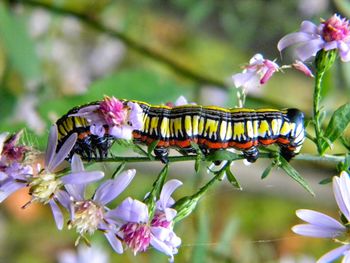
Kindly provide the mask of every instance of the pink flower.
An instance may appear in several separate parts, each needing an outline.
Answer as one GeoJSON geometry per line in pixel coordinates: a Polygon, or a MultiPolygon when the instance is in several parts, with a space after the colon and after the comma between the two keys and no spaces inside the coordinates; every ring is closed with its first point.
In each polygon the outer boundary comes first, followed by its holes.
{"type": "Polygon", "coordinates": [[[127,102],[119,100],[113,97],[111,98],[107,96],[100,103],[84,107],[75,114],[70,115],[73,116],[79,116],[87,119],[90,124],[90,130],[91,134],[101,137],[105,135],[107,131],[109,133],[108,134],[118,139],[124,139],[128,140],[132,139],[132,134],[133,130],[138,130],[142,128],[143,124],[143,111],[141,107],[135,102],[129,101],[127,102]],[[108,130],[106,128],[108,125],[108,130]]]}
{"type": "Polygon", "coordinates": [[[275,72],[279,70],[279,66],[274,62],[270,60],[266,59],[265,60],[261,54],[256,54],[250,59],[249,64],[245,66],[243,72],[233,75],[232,78],[234,84],[237,88],[242,87],[245,89],[254,89],[266,83],[271,77],[275,72]]]}
{"type": "Polygon", "coordinates": [[[127,117],[127,108],[125,108],[122,102],[113,97],[111,98],[107,96],[106,96],[102,102],[101,101],[99,109],[108,125],[122,125],[125,121],[127,117]]]}
{"type": "Polygon", "coordinates": [[[301,24],[301,28],[299,32],[289,34],[282,38],[278,43],[278,50],[281,51],[287,47],[296,44],[300,45],[296,49],[296,55],[303,61],[304,61],[311,57],[316,55],[317,52],[323,49],[326,51],[334,49],[338,49],[342,61],[346,62],[350,60],[350,29],[348,20],[336,14],[327,20],[324,21],[318,26],[309,21],[303,21],[301,24]]]}

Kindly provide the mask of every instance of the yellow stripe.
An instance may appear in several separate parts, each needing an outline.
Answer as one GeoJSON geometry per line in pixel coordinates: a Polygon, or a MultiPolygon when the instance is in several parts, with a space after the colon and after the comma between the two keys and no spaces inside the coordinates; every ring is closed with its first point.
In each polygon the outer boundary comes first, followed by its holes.
{"type": "Polygon", "coordinates": [[[187,115],[186,117],[185,115],[185,130],[188,136],[192,136],[192,123],[191,116],[187,115]]]}

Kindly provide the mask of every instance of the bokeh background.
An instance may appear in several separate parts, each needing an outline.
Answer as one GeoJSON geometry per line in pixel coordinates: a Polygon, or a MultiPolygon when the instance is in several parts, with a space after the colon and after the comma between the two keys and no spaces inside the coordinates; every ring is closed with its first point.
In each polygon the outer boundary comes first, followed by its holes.
{"type": "MultiPolygon", "coordinates": [[[[279,39],[286,34],[297,30],[302,20],[311,20],[318,24],[321,18],[327,18],[336,12],[350,18],[350,3],[346,0],[234,0],[134,0],[124,1],[102,0],[24,0],[4,1],[0,2],[0,131],[14,131],[25,128],[24,142],[40,150],[44,150],[49,126],[72,107],[100,99],[105,95],[121,98],[142,100],[156,104],[174,101],[181,95],[196,103],[233,107],[237,105],[236,92],[230,80],[231,75],[240,71],[242,66],[256,53],[262,53],[265,57],[282,62],[276,46],[279,39]]],[[[246,166],[242,163],[235,163],[231,169],[241,183],[244,191],[239,191],[224,182],[211,189],[194,213],[175,227],[183,242],[175,262],[236,262],[243,263],[266,262],[311,262],[336,245],[330,241],[299,237],[291,232],[290,227],[299,222],[294,213],[297,208],[315,209],[337,217],[337,210],[330,185],[320,185],[319,181],[337,174],[333,164],[292,161],[292,165],[306,178],[316,193],[316,198],[310,195],[281,171],[275,170],[264,181],[259,178],[270,162],[258,160],[256,164],[246,166]]],[[[28,199],[26,192],[19,192],[0,206],[0,262],[47,263],[58,262],[60,252],[74,250],[75,233],[67,230],[57,231],[49,210],[33,204],[24,210],[20,208],[28,199]]],[[[299,73],[289,70],[274,76],[268,84],[259,90],[248,93],[247,107],[298,107],[311,116],[313,81],[299,73]]],[[[338,62],[326,76],[323,105],[330,112],[350,98],[350,66],[338,62]]],[[[194,172],[193,163],[170,166],[170,177],[184,181],[184,186],[175,193],[175,199],[193,193],[211,177],[204,163],[199,175],[194,172]]],[[[131,186],[119,199],[131,195],[140,199],[148,191],[161,168],[160,164],[136,164],[138,174],[131,186]]],[[[153,250],[134,257],[130,250],[123,255],[114,254],[107,243],[98,233],[91,241],[104,249],[111,262],[167,262],[167,257],[153,250]]],[[[292,50],[283,54],[283,64],[293,62],[292,50]]],[[[312,153],[316,149],[307,141],[302,151],[312,153]]],[[[112,171],[118,164],[99,166],[108,173],[112,171]]],[[[124,154],[124,149],[116,148],[113,153],[124,154]]]]}

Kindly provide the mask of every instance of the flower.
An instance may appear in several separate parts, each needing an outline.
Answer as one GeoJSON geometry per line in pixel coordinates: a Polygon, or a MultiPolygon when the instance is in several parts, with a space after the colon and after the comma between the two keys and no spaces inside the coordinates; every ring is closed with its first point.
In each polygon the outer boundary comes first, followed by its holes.
{"type": "Polygon", "coordinates": [[[266,59],[265,60],[261,54],[255,54],[250,60],[248,65],[245,66],[243,72],[233,75],[232,78],[234,84],[237,88],[242,87],[245,89],[255,89],[266,83],[272,76],[275,72],[279,70],[279,66],[273,61],[266,59]]]}
{"type": "Polygon", "coordinates": [[[87,172],[83,171],[78,171],[74,168],[82,165],[82,161],[78,155],[74,155],[72,159],[72,172],[62,176],[57,172],[57,168],[61,165],[70,152],[77,138],[77,134],[75,133],[69,136],[62,146],[58,153],[55,152],[57,144],[57,126],[53,125],[50,130],[49,139],[45,155],[45,160],[44,169],[41,169],[39,164],[37,168],[37,174],[34,173],[31,167],[23,167],[17,164],[10,167],[1,174],[2,180],[0,187],[0,201],[2,201],[17,190],[28,186],[30,187],[29,192],[32,198],[24,207],[33,202],[38,202],[50,205],[58,229],[63,229],[63,216],[56,200],[62,191],[61,189],[64,184],[86,184],[100,179],[104,176],[104,172],[96,171],[87,172]]]}
{"type": "Polygon", "coordinates": [[[177,248],[181,243],[181,239],[174,233],[172,220],[176,215],[176,210],[169,207],[174,204],[174,200],[171,198],[171,194],[183,183],[177,180],[170,180],[164,185],[160,195],[160,199],[156,203],[156,210],[153,218],[150,217],[147,205],[141,201],[130,198],[125,199],[117,208],[110,212],[110,216],[114,218],[116,222],[122,220],[122,222],[119,233],[124,242],[133,250],[134,254],[145,251],[151,244],[156,249],[164,253],[170,257],[170,261],[173,261],[174,255],[178,252],[177,248]]]}
{"type": "Polygon", "coordinates": [[[119,139],[125,139],[130,140],[132,137],[132,131],[141,129],[143,125],[143,111],[141,107],[135,102],[129,101],[126,103],[117,99],[113,97],[112,98],[105,96],[104,100],[96,105],[92,105],[81,108],[76,114],[72,114],[71,116],[78,116],[86,118],[90,124],[90,132],[94,135],[101,137],[107,133],[112,136],[119,139]],[[108,129],[105,129],[107,125],[108,129]]]}
{"type": "MultiPolygon", "coordinates": [[[[292,228],[293,232],[301,235],[313,237],[330,238],[334,239],[346,236],[348,229],[348,222],[350,221],[350,181],[349,174],[343,171],[339,177],[333,177],[333,190],[337,204],[341,212],[346,219],[347,223],[341,223],[334,219],[322,213],[311,210],[304,209],[298,210],[296,213],[298,217],[309,224],[303,224],[297,225],[292,228]]],[[[337,240],[337,241],[343,244],[343,245],[329,252],[320,258],[317,262],[320,263],[326,263],[331,262],[342,256],[344,256],[343,262],[348,262],[350,259],[350,243],[346,242],[341,242],[337,240]]]]}
{"type": "Polygon", "coordinates": [[[318,26],[309,21],[303,21],[301,24],[301,28],[299,32],[292,33],[285,36],[279,41],[277,46],[279,51],[281,51],[287,47],[296,44],[300,44],[296,49],[296,55],[303,61],[304,61],[311,57],[316,55],[317,52],[323,49],[326,51],[336,49],[338,49],[342,61],[346,62],[350,60],[350,32],[349,21],[336,14],[326,21],[322,21],[320,25],[318,26]]]}
{"type": "Polygon", "coordinates": [[[107,253],[102,247],[90,246],[92,247],[83,246],[79,246],[76,252],[70,250],[66,250],[59,252],[58,257],[58,263],[107,263],[109,262],[109,258],[107,253]]]}
{"type": "MultiPolygon", "coordinates": [[[[69,224],[70,228],[74,227],[81,237],[82,236],[87,233],[91,235],[98,229],[103,230],[106,237],[115,251],[119,254],[123,252],[121,241],[116,237],[117,229],[106,205],[116,198],[129,184],[135,175],[137,170],[132,169],[122,172],[120,175],[113,179],[109,179],[98,187],[92,198],[85,198],[86,184],[75,185],[65,184],[66,192],[61,192],[58,198],[61,204],[70,212],[71,218],[69,224]]],[[[78,165],[73,169],[76,171],[80,171],[84,168],[78,165]]]]}

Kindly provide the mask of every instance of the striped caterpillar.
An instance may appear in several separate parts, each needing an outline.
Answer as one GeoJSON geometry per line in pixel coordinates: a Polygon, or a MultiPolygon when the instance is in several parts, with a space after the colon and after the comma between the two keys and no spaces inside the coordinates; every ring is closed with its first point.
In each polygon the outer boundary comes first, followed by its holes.
{"type": "MultiPolygon", "coordinates": [[[[134,143],[150,145],[154,141],[158,141],[153,153],[164,163],[168,162],[169,148],[174,148],[183,154],[194,153],[193,143],[197,144],[204,154],[223,149],[232,148],[242,151],[246,159],[250,162],[255,162],[259,155],[258,146],[276,144],[280,147],[280,153],[287,161],[300,152],[305,137],[303,121],[304,117],[303,113],[296,109],[277,110],[273,109],[257,109],[235,108],[229,109],[213,106],[187,105],[172,107],[161,105],[151,105],[145,102],[120,100],[125,105],[129,102],[137,103],[141,107],[143,124],[141,129],[136,129],[131,132],[134,143]]],[[[56,122],[58,129],[58,140],[57,151],[70,134],[76,132],[79,137],[71,153],[79,153],[85,159],[99,158],[104,159],[108,154],[108,150],[116,139],[109,134],[108,126],[103,126],[105,130],[104,136],[91,135],[89,122],[83,117],[74,115],[85,107],[98,105],[102,102],[95,102],[74,108],[56,122]]]]}

